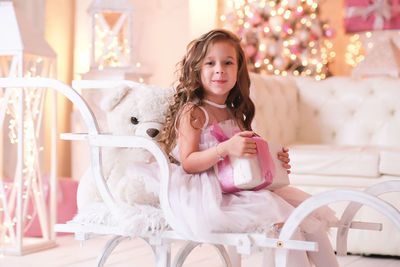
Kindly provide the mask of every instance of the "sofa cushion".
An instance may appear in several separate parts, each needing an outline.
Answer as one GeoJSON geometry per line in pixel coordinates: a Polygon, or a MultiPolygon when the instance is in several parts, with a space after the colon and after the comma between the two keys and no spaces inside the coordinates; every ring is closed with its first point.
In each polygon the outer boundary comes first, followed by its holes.
{"type": "Polygon", "coordinates": [[[380,153],[380,159],[379,170],[382,174],[395,175],[400,176],[400,163],[399,165],[400,159],[400,150],[390,149],[382,149],[380,153]]]}
{"type": "Polygon", "coordinates": [[[374,148],[366,147],[354,147],[331,145],[295,145],[290,147],[290,156],[293,173],[303,174],[324,175],[366,176],[365,177],[375,178],[380,175],[379,168],[379,150],[374,148]]]}
{"type": "MultiPolygon", "coordinates": [[[[362,176],[346,176],[328,175],[320,176],[322,175],[302,174],[290,173],[290,182],[291,186],[300,187],[306,186],[309,187],[313,187],[324,188],[323,192],[324,191],[337,188],[347,188],[351,189],[364,190],[369,187],[376,184],[388,181],[399,180],[400,176],[383,175],[375,179],[362,176]]],[[[312,192],[312,191],[308,193],[314,194],[319,192],[312,192]]]]}

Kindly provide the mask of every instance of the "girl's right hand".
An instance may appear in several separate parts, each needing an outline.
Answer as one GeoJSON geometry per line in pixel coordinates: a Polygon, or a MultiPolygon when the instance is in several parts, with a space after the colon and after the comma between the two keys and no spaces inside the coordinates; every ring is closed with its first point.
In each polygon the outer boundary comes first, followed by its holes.
{"type": "Polygon", "coordinates": [[[251,138],[255,133],[252,131],[243,131],[238,133],[233,136],[228,140],[218,145],[218,150],[221,155],[225,157],[225,156],[230,155],[238,157],[252,158],[257,155],[257,149],[255,140],[251,138]]]}

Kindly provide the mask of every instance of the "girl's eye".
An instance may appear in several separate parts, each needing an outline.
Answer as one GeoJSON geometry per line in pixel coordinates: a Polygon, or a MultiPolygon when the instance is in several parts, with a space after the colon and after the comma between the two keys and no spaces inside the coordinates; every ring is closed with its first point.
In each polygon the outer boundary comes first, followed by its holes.
{"type": "Polygon", "coordinates": [[[131,117],[131,123],[135,125],[137,125],[139,122],[137,118],[135,117],[131,117]]]}
{"type": "Polygon", "coordinates": [[[213,65],[213,62],[206,62],[205,65],[213,65]]]}
{"type": "Polygon", "coordinates": [[[234,63],[230,61],[229,61],[224,64],[228,65],[232,65],[234,63]]]}

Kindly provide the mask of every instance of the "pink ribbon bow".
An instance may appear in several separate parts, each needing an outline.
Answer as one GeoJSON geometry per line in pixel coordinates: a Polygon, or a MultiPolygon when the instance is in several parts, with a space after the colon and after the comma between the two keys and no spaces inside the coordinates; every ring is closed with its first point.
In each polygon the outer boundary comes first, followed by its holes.
{"type": "MultiPolygon", "coordinates": [[[[261,169],[262,175],[265,180],[265,182],[258,186],[251,190],[257,191],[271,184],[275,175],[276,171],[275,166],[271,157],[269,150],[268,143],[259,137],[255,136],[256,137],[250,137],[256,141],[257,149],[258,159],[261,169]]],[[[229,157],[225,157],[225,158],[217,163],[218,167],[218,178],[223,192],[227,192],[231,193],[243,190],[238,188],[234,185],[233,172],[233,168],[229,157]]],[[[216,121],[214,121],[210,132],[216,139],[219,142],[223,142],[229,139],[224,133],[216,121]]]]}
{"type": "MultiPolygon", "coordinates": [[[[218,167],[218,177],[221,188],[223,192],[235,192],[242,191],[234,185],[233,174],[233,168],[229,157],[227,156],[222,160],[217,163],[218,167]]],[[[223,142],[229,139],[223,132],[218,124],[214,119],[212,127],[210,131],[211,135],[213,135],[219,143],[223,142]]]]}

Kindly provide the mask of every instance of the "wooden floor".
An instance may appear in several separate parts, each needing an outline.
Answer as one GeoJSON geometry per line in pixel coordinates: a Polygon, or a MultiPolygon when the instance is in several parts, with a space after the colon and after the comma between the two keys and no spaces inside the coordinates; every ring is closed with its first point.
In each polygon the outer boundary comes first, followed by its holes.
{"type": "MultiPolygon", "coordinates": [[[[87,241],[81,246],[71,235],[57,238],[58,247],[23,256],[8,256],[0,255],[0,267],[86,267],[95,266],[96,257],[99,253],[106,242],[106,238],[99,238],[87,241]]],[[[154,266],[150,250],[144,242],[138,239],[124,241],[117,247],[107,262],[106,266],[114,267],[143,266],[154,266]]],[[[350,267],[400,267],[400,259],[390,258],[381,258],[354,256],[348,256],[344,257],[338,257],[341,266],[350,267]]],[[[205,245],[196,248],[186,261],[184,266],[197,267],[217,267],[222,266],[217,253],[211,246],[205,245]]],[[[251,257],[245,257],[243,260],[243,267],[261,266],[261,254],[256,254],[251,257]]],[[[179,244],[172,247],[172,256],[176,254],[179,244]]]]}

